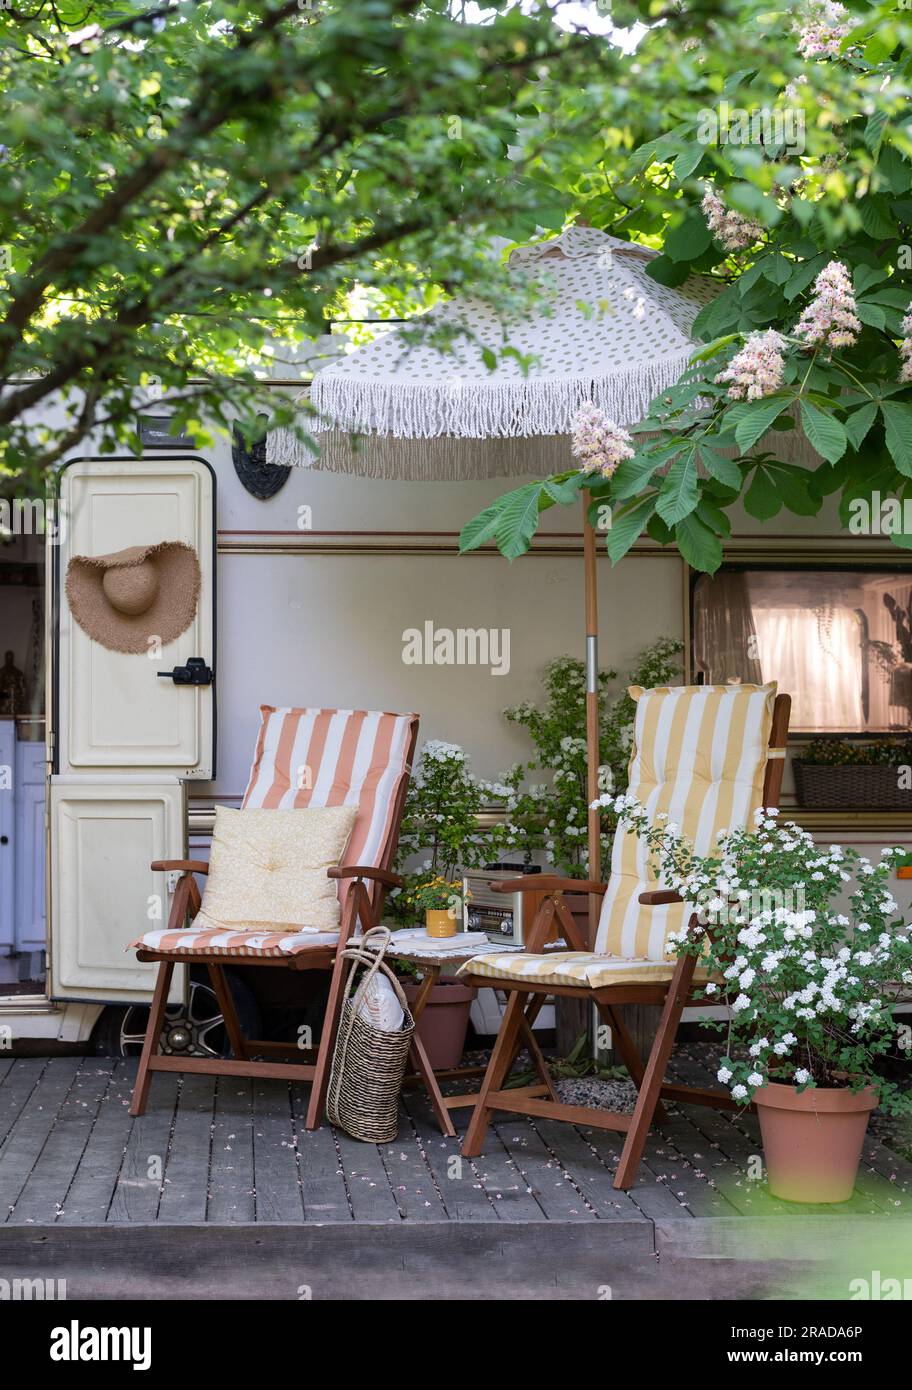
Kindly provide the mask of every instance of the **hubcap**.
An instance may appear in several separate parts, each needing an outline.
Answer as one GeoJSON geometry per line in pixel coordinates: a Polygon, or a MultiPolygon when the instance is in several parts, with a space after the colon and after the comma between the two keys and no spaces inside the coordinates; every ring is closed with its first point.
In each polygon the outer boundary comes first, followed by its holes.
{"type": "MultiPolygon", "coordinates": [[[[190,981],[187,1002],[168,1006],[160,1038],[161,1051],[167,1055],[180,1054],[218,1057],[222,1055],[225,1039],[224,1020],[214,992],[209,986],[197,981],[190,981]]],[[[122,1056],[137,1056],[142,1048],[149,1017],[149,1008],[141,1006],[130,1006],[123,1015],[120,1032],[120,1048],[122,1056]]]]}

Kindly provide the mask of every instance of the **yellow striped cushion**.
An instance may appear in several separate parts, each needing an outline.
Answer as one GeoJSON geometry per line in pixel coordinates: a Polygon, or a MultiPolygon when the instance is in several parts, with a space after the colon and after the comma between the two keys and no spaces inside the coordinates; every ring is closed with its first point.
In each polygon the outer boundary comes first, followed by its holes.
{"type": "Polygon", "coordinates": [[[624,960],[587,952],[554,952],[542,954],[514,952],[476,956],[461,967],[458,973],[504,980],[519,980],[547,986],[564,985],[584,985],[594,988],[612,984],[664,983],[671,979],[674,967],[673,962],[653,962],[642,960],[624,960]]]}
{"type": "MultiPolygon", "coordinates": [[[[630,688],[636,709],[628,791],[645,806],[652,823],[664,812],[702,855],[715,848],[719,830],[747,826],[761,803],[776,684],[760,685],[630,688]]],[[[671,958],[666,943],[670,933],[680,931],[693,909],[685,904],[645,907],[638,902],[641,892],[659,887],[646,845],[629,829],[615,835],[608,888],[603,900],[595,947],[600,955],[659,962],[671,958]]]]}

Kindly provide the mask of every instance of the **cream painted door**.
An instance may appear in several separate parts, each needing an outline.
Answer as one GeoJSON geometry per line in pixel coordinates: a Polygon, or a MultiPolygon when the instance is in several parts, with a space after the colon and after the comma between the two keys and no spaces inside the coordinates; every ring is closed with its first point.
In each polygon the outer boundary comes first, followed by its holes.
{"type": "Polygon", "coordinates": [[[87,776],[60,775],[51,778],[51,817],[52,821],[50,966],[51,998],[137,1003],[148,998],[157,966],[138,963],[135,953],[124,948],[141,933],[166,925],[170,904],[168,875],[151,870],[153,860],[186,857],[186,820],[185,787],[175,778],[155,776],[87,776]]]}
{"type": "Polygon", "coordinates": [[[57,769],[61,774],[109,771],[119,774],[130,771],[168,773],[183,779],[208,780],[214,775],[214,685],[181,685],[159,675],[197,657],[214,670],[215,566],[214,562],[215,484],[210,467],[200,458],[151,458],[72,461],[61,470],[61,513],[63,530],[56,587],[58,610],[57,669],[58,674],[57,769]],[[75,555],[98,555],[166,540],[182,541],[195,547],[202,571],[202,589],[196,617],[188,630],[161,650],[139,655],[111,652],[90,638],[73,619],[66,598],[66,567],[75,555]]]}

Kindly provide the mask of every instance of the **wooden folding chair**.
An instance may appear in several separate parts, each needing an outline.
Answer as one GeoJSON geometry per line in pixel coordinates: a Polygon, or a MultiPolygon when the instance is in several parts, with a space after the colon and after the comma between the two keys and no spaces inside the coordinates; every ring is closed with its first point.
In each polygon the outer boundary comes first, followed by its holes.
{"type": "MultiPolygon", "coordinates": [[[[459,972],[472,987],[494,986],[508,994],[508,1002],[462,1147],[464,1156],[480,1155],[493,1111],[506,1111],[619,1131],[626,1135],[613,1186],[619,1190],[633,1186],[653,1117],[663,1119],[662,1100],[688,1101],[728,1109],[736,1108],[728,1093],[666,1083],[665,1072],[684,1008],[691,1002],[696,959],[690,954],[674,960],[666,949],[669,933],[680,931],[687,908],[680,895],[658,886],[646,845],[629,830],[619,829],[614,840],[611,875],[606,883],[533,875],[491,886],[502,892],[547,892],[531,926],[522,954],[476,956],[459,972]],[[528,1015],[537,1011],[548,994],[592,1001],[611,1030],[617,1050],[639,1092],[632,1115],[561,1103],[554,1098],[532,1098],[504,1088],[528,1015]],[[629,1004],[661,1004],[661,1017],[648,1060],[644,1062],[617,1007],[629,1004]],[[591,950],[563,897],[568,893],[597,894],[603,898],[595,949],[591,950]],[[543,952],[542,947],[555,919],[572,951],[543,952]]],[[[630,690],[637,702],[629,788],[654,818],[665,812],[702,855],[716,847],[718,831],[751,824],[757,807],[778,807],[791,701],[772,686],[729,685],[630,690]]],[[[536,1048],[531,1061],[544,1083],[548,1067],[536,1048]]]]}
{"type": "Polygon", "coordinates": [[[199,912],[202,900],[194,875],[209,872],[205,861],[156,861],[154,871],[180,871],[166,930],[150,931],[132,943],[140,960],[160,962],[130,1113],[143,1114],[153,1073],[160,1071],[312,1081],[306,1124],[309,1129],[320,1126],[346,969],[341,953],[352,934],[380,923],[386,890],[403,882],[390,868],[395,858],[408,782],[418,734],[418,715],[312,709],[279,709],[263,705],[261,729],[243,808],[290,809],[311,806],[357,805],[359,809],[346,853],[352,862],[326,871],[339,885],[342,917],[339,932],[195,930],[185,923],[199,912]],[[243,1037],[225,970],[227,965],[331,972],[328,999],[317,1048],[243,1037]],[[205,965],[222,1012],[233,1057],[223,1059],[159,1054],[159,1042],[174,966],[183,963],[205,965]],[[269,1056],[304,1056],[315,1053],[313,1062],[268,1061],[269,1056]]]}

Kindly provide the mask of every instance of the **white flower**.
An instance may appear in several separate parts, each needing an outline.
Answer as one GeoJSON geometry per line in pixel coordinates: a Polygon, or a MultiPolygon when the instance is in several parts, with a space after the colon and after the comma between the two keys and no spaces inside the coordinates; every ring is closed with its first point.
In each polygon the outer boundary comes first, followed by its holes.
{"type": "Polygon", "coordinates": [[[812,1078],[810,1072],[803,1068],[797,1068],[794,1074],[794,1079],[798,1085],[804,1085],[812,1078]]]}
{"type": "Polygon", "coordinates": [[[729,1068],[722,1066],[717,1073],[717,1078],[720,1083],[725,1084],[731,1079],[733,1073],[729,1068]]]}
{"type": "Polygon", "coordinates": [[[748,1094],[747,1089],[743,1084],[738,1084],[733,1087],[731,1092],[733,1099],[738,1100],[746,1099],[748,1094]]]}
{"type": "Polygon", "coordinates": [[[634,456],[632,437],[628,432],[608,417],[590,401],[583,405],[572,422],[572,453],[580,462],[581,472],[586,473],[598,472],[607,478],[611,477],[621,462],[634,456]]]}
{"type": "Polygon", "coordinates": [[[748,1077],[748,1084],[753,1087],[759,1087],[763,1085],[764,1079],[760,1073],[753,1071],[748,1077]]]}

